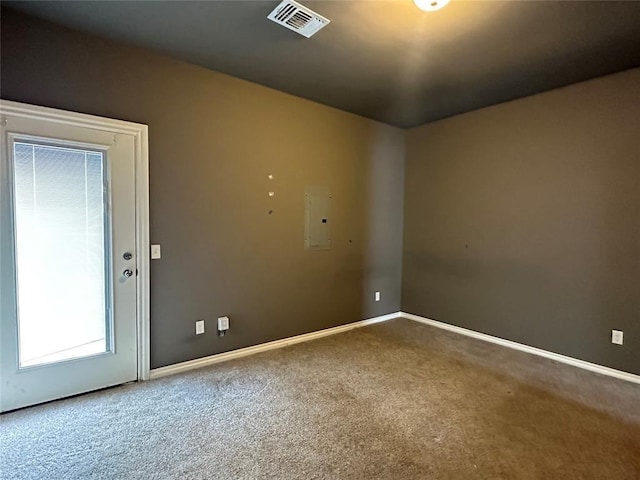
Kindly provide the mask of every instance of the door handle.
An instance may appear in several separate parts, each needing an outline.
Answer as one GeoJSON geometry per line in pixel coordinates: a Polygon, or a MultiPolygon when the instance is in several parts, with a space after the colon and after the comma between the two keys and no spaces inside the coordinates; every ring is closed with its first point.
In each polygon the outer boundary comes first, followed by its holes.
{"type": "Polygon", "coordinates": [[[123,276],[127,278],[131,278],[129,277],[133,276],[133,271],[131,269],[127,269],[123,271],[123,276]]]}

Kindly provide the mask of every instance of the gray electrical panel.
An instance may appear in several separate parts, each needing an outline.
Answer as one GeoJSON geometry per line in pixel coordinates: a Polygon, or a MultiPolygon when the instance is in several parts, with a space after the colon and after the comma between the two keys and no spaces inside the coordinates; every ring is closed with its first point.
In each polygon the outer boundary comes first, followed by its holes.
{"type": "Polygon", "coordinates": [[[331,221],[330,216],[330,209],[331,197],[330,192],[327,187],[309,186],[305,188],[305,248],[313,250],[325,250],[330,248],[331,239],[330,232],[331,221]]]}

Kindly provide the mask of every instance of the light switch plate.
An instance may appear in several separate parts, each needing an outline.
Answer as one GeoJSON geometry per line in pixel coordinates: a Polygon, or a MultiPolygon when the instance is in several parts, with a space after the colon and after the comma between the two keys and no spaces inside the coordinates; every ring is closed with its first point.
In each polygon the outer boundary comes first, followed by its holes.
{"type": "Polygon", "coordinates": [[[152,244],[151,247],[151,259],[160,259],[161,257],[161,246],[158,244],[152,244]]]}
{"type": "Polygon", "coordinates": [[[376,302],[380,301],[381,297],[381,295],[379,291],[376,291],[375,294],[375,300],[376,302]]]}

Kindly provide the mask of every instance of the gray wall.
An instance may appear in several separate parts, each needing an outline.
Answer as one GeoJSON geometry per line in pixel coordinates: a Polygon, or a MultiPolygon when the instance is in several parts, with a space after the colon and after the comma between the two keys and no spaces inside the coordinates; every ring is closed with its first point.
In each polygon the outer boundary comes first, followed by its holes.
{"type": "Polygon", "coordinates": [[[148,124],[150,137],[151,241],[162,245],[162,259],[151,262],[151,364],[156,367],[398,311],[400,304],[404,143],[404,131],[159,55],[96,38],[2,10],[1,98],[148,124]],[[328,251],[304,251],[304,186],[317,185],[329,187],[333,193],[332,248],[328,251]],[[224,338],[215,336],[215,318],[229,314],[232,328],[224,338]],[[206,318],[207,334],[194,336],[194,321],[206,318]],[[374,290],[382,291],[382,301],[374,302],[374,290]],[[271,190],[277,193],[271,200],[266,193],[271,190]]]}
{"type": "Polygon", "coordinates": [[[405,135],[403,131],[162,56],[82,34],[3,10],[0,85],[1,98],[145,123],[150,127],[151,242],[163,244],[163,259],[152,262],[152,367],[161,366],[399,310],[402,272],[402,310],[631,372],[640,374],[640,70],[634,70],[466,114],[411,130],[407,137],[404,258],[401,262],[405,135]],[[327,185],[333,192],[332,250],[311,252],[303,251],[303,193],[305,185],[327,185]],[[215,317],[229,314],[233,328],[223,339],[215,336],[215,317]],[[625,331],[624,347],[610,345],[611,328],[625,331]],[[206,318],[208,334],[194,336],[194,320],[206,318]],[[373,302],[373,291],[382,290],[382,302],[373,302]]]}
{"type": "Polygon", "coordinates": [[[635,69],[462,115],[411,130],[407,137],[407,147],[402,310],[640,375],[640,69],[635,69]],[[626,344],[621,347],[610,344],[611,328],[624,330],[626,344]]]}

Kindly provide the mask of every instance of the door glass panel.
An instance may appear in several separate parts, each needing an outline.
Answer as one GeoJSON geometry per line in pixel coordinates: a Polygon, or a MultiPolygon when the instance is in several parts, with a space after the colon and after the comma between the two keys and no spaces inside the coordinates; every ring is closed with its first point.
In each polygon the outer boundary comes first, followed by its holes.
{"type": "Polygon", "coordinates": [[[110,350],[110,324],[107,306],[109,298],[108,275],[107,220],[105,198],[105,157],[103,152],[18,141],[14,143],[13,159],[19,342],[19,364],[21,368],[99,354],[110,350]]]}

